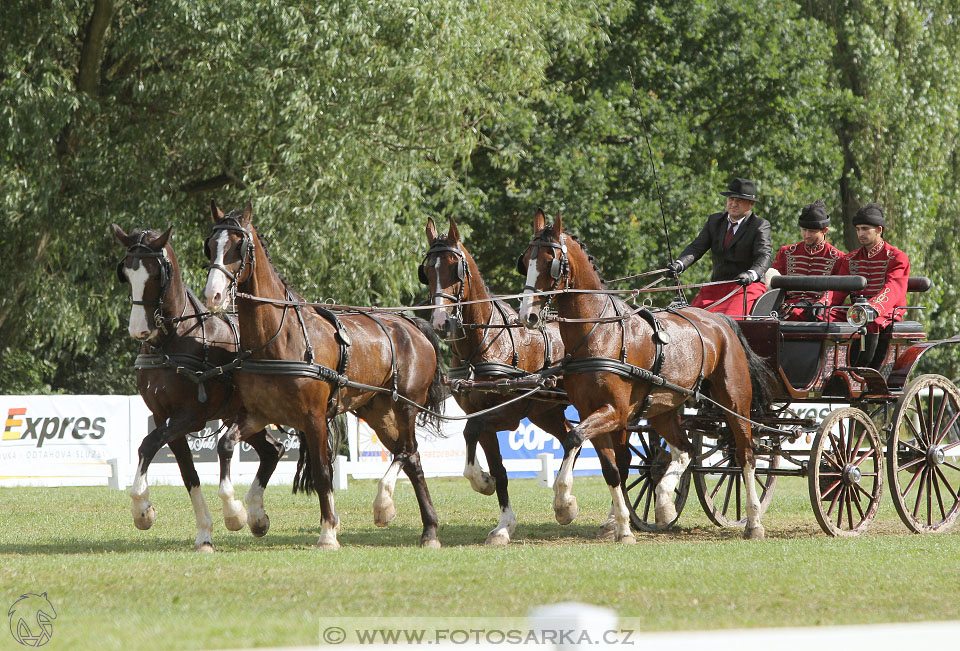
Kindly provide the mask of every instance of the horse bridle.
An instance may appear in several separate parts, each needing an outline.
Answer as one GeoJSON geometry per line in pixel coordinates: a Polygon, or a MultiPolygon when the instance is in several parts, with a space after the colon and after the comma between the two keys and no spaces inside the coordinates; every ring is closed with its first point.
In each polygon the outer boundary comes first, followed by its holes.
{"type": "Polygon", "coordinates": [[[439,297],[451,301],[455,304],[449,335],[452,336],[463,321],[463,309],[462,302],[465,291],[466,279],[470,277],[470,271],[465,256],[460,248],[452,246],[438,240],[428,250],[418,268],[418,278],[423,285],[428,286],[428,280],[426,269],[432,255],[434,259],[433,266],[439,276],[440,258],[438,254],[446,252],[453,253],[457,258],[455,273],[459,282],[456,295],[443,292],[436,292],[430,295],[430,302],[439,297]]]}
{"type": "Polygon", "coordinates": [[[214,225],[209,236],[204,241],[204,248],[205,254],[211,261],[205,268],[218,270],[227,276],[232,286],[236,287],[249,259],[249,263],[252,273],[255,262],[253,238],[249,230],[243,227],[235,217],[227,216],[220,222],[214,225]],[[240,265],[235,274],[222,265],[213,261],[210,248],[210,240],[220,231],[232,231],[240,234],[241,239],[239,255],[240,259],[240,265]]]}
{"type": "Polygon", "coordinates": [[[142,258],[156,258],[160,266],[160,291],[156,301],[135,300],[131,298],[131,304],[147,307],[155,306],[155,310],[153,315],[155,324],[166,335],[168,331],[165,324],[167,320],[162,315],[163,300],[171,284],[172,272],[172,266],[163,249],[156,251],[149,247],[145,242],[148,231],[142,231],[136,243],[128,247],[126,254],[122,260],[117,263],[116,271],[119,282],[124,283],[129,282],[123,272],[125,265],[125,260],[129,257],[133,259],[131,266],[132,271],[139,269],[142,258]]]}
{"type": "MultiPolygon", "coordinates": [[[[552,260],[550,268],[550,275],[553,281],[551,287],[546,291],[555,291],[559,286],[561,279],[566,280],[566,287],[570,288],[571,284],[569,273],[570,269],[568,251],[565,241],[565,236],[562,231],[559,235],[560,242],[556,243],[545,240],[542,236],[535,237],[528,246],[528,250],[532,247],[530,254],[531,260],[538,258],[540,246],[559,250],[559,255],[552,260]]],[[[527,270],[523,267],[523,259],[525,254],[521,254],[517,262],[517,272],[525,276],[527,270]]],[[[523,289],[524,293],[529,291],[535,293],[539,291],[536,287],[525,285],[523,289]]],[[[548,309],[557,295],[552,293],[543,309],[548,309]]]]}

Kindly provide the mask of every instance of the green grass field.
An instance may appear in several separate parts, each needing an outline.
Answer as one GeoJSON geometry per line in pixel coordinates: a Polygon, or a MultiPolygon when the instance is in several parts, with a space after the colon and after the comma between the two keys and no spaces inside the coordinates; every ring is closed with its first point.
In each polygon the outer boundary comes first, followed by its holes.
{"type": "MultiPolygon", "coordinates": [[[[960,619],[960,581],[955,567],[960,555],[960,533],[920,536],[907,534],[886,497],[878,520],[870,532],[855,540],[833,540],[821,533],[807,504],[805,480],[781,478],[765,523],[768,539],[760,542],[743,542],[739,531],[718,529],[706,520],[692,491],[676,532],[638,535],[633,547],[593,539],[609,508],[609,494],[599,478],[577,479],[573,488],[582,508],[579,518],[567,528],[554,523],[550,491],[527,479],[510,482],[519,526],[509,548],[485,548],[482,543],[496,521],[496,498],[473,493],[465,479],[428,481],[441,521],[442,550],[419,550],[419,516],[410,484],[398,483],[396,498],[399,516],[386,530],[373,526],[371,505],[376,483],[352,480],[349,490],[336,493],[343,548],[336,552],[318,552],[319,510],[315,498],[291,495],[288,486],[271,487],[265,497],[273,527],[264,539],[224,530],[215,485],[203,489],[215,517],[216,554],[193,553],[194,523],[186,492],[180,487],[153,487],[150,493],[159,517],[150,531],[133,528],[127,494],[102,488],[0,489],[0,597],[3,610],[23,593],[46,593],[58,612],[49,649],[124,648],[178,649],[317,644],[319,618],[373,616],[524,616],[533,606],[560,601],[578,601],[610,607],[644,631],[664,630],[813,625],[960,619]]],[[[17,648],[8,632],[2,631],[0,648],[17,648]]]]}

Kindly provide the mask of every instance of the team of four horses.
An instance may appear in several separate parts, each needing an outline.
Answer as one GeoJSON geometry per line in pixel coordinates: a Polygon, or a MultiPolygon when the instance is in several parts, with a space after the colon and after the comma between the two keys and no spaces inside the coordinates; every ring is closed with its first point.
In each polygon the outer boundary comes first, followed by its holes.
{"type": "Polygon", "coordinates": [[[516,526],[496,432],[514,428],[524,416],[560,440],[565,454],[555,482],[554,508],[557,521],[565,525],[577,517],[578,505],[571,491],[574,464],[586,440],[594,445],[611,498],[610,514],[599,535],[624,543],[633,543],[625,486],[631,456],[628,425],[644,417],[671,455],[654,491],[656,524],[663,526],[676,520],[675,491],[694,451],[680,423],[681,408],[690,400],[708,399],[724,411],[746,490],[746,538],[763,538],[749,415],[753,397],[765,394],[769,372],[730,318],[694,308],[671,309],[655,316],[608,291],[584,246],[563,228],[559,214],[551,225],[539,211],[533,219],[534,236],[516,264],[526,279],[520,313],[490,294],[452,219],[447,234],[439,234],[432,219],[425,228],[428,250],[418,271],[430,294],[430,322],[385,310],[331,310],[305,301],[279,277],[254,226],[251,206],[225,214],[212,202],[212,232],[203,244],[210,262],[203,303],[185,286],[167,231],[112,229],[127,251],[117,268],[119,280],[129,282],[132,300],[129,331],[142,345],[136,363],[138,389],[158,424],[143,440],[130,496],[135,526],[148,530],[155,518],[146,480],[149,463],[164,443],[173,451],[193,504],[198,530],[195,549],[212,552],[212,521],[185,436],[220,418],[230,427],[217,445],[221,461],[220,495],[226,528],[265,535],[270,525],[262,495],[284,449],[264,429],[270,423],[287,425],[302,433],[301,461],[293,488],[316,490],[321,508],[320,549],[338,549],[339,520],[333,500],[332,459],[337,442],[330,426],[335,415],[349,411],[368,422],[393,458],[374,499],[374,523],[385,527],[396,514],[392,494],[401,468],[414,488],[422,518],[421,546],[439,547],[438,522],[421,466],[414,427],[418,421],[436,425],[446,392],[436,333],[453,333],[450,378],[458,400],[469,417],[464,429],[468,461],[464,473],[476,491],[497,496],[501,515],[486,543],[507,544],[516,526]],[[248,442],[260,455],[260,466],[243,503],[236,498],[229,476],[230,456],[239,440],[248,442]],[[468,379],[515,387],[511,395],[478,389],[485,383],[468,379]],[[582,419],[575,426],[564,417],[567,403],[575,406],[582,419]],[[476,460],[478,441],[488,461],[489,475],[476,460]],[[235,320],[223,315],[235,303],[235,320]],[[545,313],[555,303],[556,319],[545,313]],[[560,380],[562,390],[549,391],[560,380]]]}

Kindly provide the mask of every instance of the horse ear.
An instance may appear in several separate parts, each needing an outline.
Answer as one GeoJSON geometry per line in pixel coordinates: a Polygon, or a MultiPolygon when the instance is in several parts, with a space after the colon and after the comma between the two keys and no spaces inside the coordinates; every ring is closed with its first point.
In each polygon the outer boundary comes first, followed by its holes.
{"type": "Polygon", "coordinates": [[[562,224],[561,215],[558,209],[557,216],[553,225],[553,228],[558,234],[562,232],[562,224]]]}
{"type": "Polygon", "coordinates": [[[111,224],[113,232],[115,236],[122,244],[126,245],[128,237],[128,234],[123,231],[116,223],[111,224]]]}
{"type": "Polygon", "coordinates": [[[173,226],[171,225],[170,227],[155,239],[151,242],[151,247],[158,251],[162,250],[166,245],[168,241],[172,231],[173,226]]]}
{"type": "Polygon", "coordinates": [[[544,229],[546,225],[545,222],[545,218],[543,210],[538,208],[537,212],[534,217],[533,224],[533,229],[535,234],[538,233],[544,229]]]}
{"type": "Polygon", "coordinates": [[[216,200],[211,200],[210,209],[211,207],[211,217],[214,224],[218,223],[224,218],[224,213],[220,210],[215,201],[216,200]]]}
{"type": "Polygon", "coordinates": [[[244,209],[241,219],[242,222],[249,225],[251,223],[253,214],[252,203],[248,202],[244,209]]]}
{"type": "Polygon", "coordinates": [[[427,240],[428,244],[431,246],[436,239],[438,235],[435,224],[432,218],[428,217],[425,233],[427,240]]]}
{"type": "Polygon", "coordinates": [[[449,226],[448,237],[452,239],[455,243],[460,241],[460,235],[455,221],[453,217],[449,215],[449,226]]]}

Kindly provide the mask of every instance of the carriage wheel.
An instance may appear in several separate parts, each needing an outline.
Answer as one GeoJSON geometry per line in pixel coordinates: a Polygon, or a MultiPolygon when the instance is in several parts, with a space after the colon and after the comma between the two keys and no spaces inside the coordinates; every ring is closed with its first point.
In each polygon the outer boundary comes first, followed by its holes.
{"type": "Polygon", "coordinates": [[[829,535],[839,537],[855,537],[868,529],[877,513],[882,492],[883,452],[876,426],[866,413],[857,408],[841,408],[831,412],[821,423],[811,449],[808,482],[809,493],[814,513],[822,529],[829,535]]]}
{"type": "MultiPolygon", "coordinates": [[[[736,460],[736,448],[734,443],[723,438],[717,440],[705,438],[702,434],[695,434],[694,446],[697,451],[694,464],[703,469],[694,471],[693,480],[700,503],[709,520],[720,527],[743,527],[746,523],[746,494],[742,472],[736,460]]],[[[775,454],[755,454],[756,469],[755,480],[760,501],[760,514],[764,514],[771,503],[777,476],[767,472],[779,466],[779,457],[775,454]]]]}
{"type": "Polygon", "coordinates": [[[960,415],[960,392],[950,380],[940,375],[921,375],[910,383],[897,403],[892,422],[890,439],[887,448],[888,478],[895,507],[902,520],[911,531],[919,533],[947,531],[955,525],[960,514],[960,415]]]}
{"type": "Polygon", "coordinates": [[[645,430],[635,433],[639,440],[639,444],[630,443],[631,458],[627,480],[624,487],[624,493],[630,513],[630,524],[635,530],[649,532],[662,532],[673,526],[679,518],[688,496],[690,480],[690,472],[685,472],[674,491],[674,503],[678,517],[665,526],[658,526],[655,517],[654,489],[659,482],[671,460],[671,456],[660,437],[650,431],[645,430]]]}

